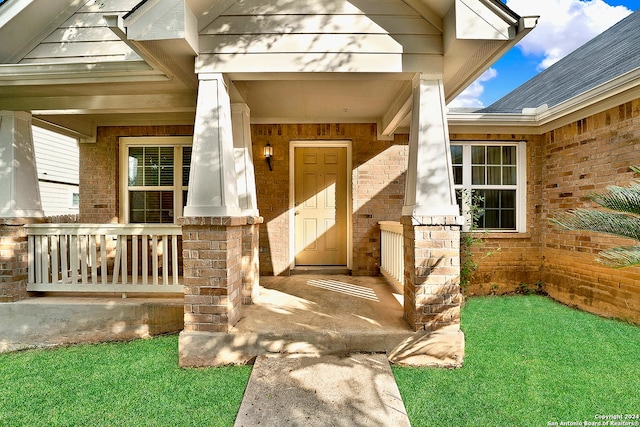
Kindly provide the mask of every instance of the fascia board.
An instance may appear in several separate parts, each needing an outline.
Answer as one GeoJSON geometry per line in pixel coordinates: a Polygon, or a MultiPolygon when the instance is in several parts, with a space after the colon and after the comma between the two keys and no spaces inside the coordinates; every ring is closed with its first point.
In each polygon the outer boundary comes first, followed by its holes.
{"type": "Polygon", "coordinates": [[[457,129],[476,129],[480,127],[498,129],[518,129],[518,133],[528,129],[527,133],[542,134],[583,117],[591,115],[639,97],[640,93],[640,67],[606,83],[548,109],[542,109],[532,114],[516,113],[512,114],[448,113],[448,123],[457,129]]]}
{"type": "Polygon", "coordinates": [[[603,102],[624,92],[634,89],[640,88],[640,67],[601,85],[561,103],[556,105],[549,109],[538,114],[538,120],[540,125],[544,125],[565,116],[603,102]]]}
{"type": "Polygon", "coordinates": [[[109,62],[50,64],[16,64],[0,65],[0,86],[13,86],[43,84],[59,84],[69,79],[72,83],[99,83],[113,81],[112,79],[119,81],[134,81],[147,80],[151,81],[162,80],[167,80],[166,76],[153,69],[144,61],[115,61],[109,62]]]}

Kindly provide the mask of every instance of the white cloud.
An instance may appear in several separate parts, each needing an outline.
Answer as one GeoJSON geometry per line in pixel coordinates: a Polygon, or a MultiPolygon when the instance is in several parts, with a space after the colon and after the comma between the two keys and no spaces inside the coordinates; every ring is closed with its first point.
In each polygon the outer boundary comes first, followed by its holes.
{"type": "Polygon", "coordinates": [[[586,42],[602,32],[631,13],[632,11],[623,6],[612,6],[601,0],[535,0],[507,0],[506,5],[522,16],[540,15],[540,19],[535,29],[518,44],[524,55],[531,56],[538,56],[542,58],[538,66],[539,71],[547,68],[586,42]]]}
{"type": "Polygon", "coordinates": [[[486,71],[459,95],[447,106],[450,108],[483,108],[484,106],[480,98],[484,91],[484,83],[497,77],[498,73],[496,69],[490,68],[486,71]]]}

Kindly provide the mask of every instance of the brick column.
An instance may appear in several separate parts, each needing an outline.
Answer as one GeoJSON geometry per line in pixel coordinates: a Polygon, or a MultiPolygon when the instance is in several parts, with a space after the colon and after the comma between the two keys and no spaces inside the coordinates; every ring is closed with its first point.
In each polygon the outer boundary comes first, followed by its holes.
{"type": "Polygon", "coordinates": [[[0,221],[0,303],[5,302],[14,302],[23,299],[27,297],[28,264],[28,244],[26,232],[24,225],[30,223],[39,222],[43,222],[43,219],[28,218],[2,218],[0,221]]]}
{"type": "Polygon", "coordinates": [[[186,217],[179,220],[183,228],[183,242],[185,311],[184,330],[188,332],[229,332],[239,319],[242,300],[242,241],[243,227],[247,225],[247,217],[186,217]]]}
{"type": "Polygon", "coordinates": [[[460,264],[460,232],[465,218],[457,216],[419,217],[403,216],[401,221],[403,225],[405,245],[405,268],[404,303],[406,319],[415,331],[433,332],[444,327],[460,323],[460,308],[462,297],[459,284],[460,264]]]}
{"type": "Polygon", "coordinates": [[[231,329],[240,320],[243,301],[250,304],[252,295],[258,290],[258,227],[262,221],[262,217],[183,217],[177,222],[182,225],[183,238],[184,328],[179,337],[179,362],[181,366],[212,366],[230,363],[229,352],[233,355],[233,346],[228,343],[231,329]]]}

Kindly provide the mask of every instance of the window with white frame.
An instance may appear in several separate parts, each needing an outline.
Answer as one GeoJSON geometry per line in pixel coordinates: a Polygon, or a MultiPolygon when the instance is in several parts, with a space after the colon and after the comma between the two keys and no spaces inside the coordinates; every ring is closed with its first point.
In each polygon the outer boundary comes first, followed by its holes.
{"type": "Polygon", "coordinates": [[[125,223],[174,223],[175,219],[181,216],[187,199],[188,182],[191,158],[191,149],[192,139],[184,137],[144,137],[142,138],[121,138],[120,155],[121,187],[121,217],[125,223]]]}
{"type": "Polygon", "coordinates": [[[524,142],[514,143],[492,142],[471,142],[451,141],[451,149],[454,183],[457,199],[463,213],[470,209],[467,205],[469,201],[462,197],[463,190],[472,195],[475,201],[479,200],[481,213],[476,224],[477,229],[491,231],[525,231],[526,181],[526,147],[524,142]]]}

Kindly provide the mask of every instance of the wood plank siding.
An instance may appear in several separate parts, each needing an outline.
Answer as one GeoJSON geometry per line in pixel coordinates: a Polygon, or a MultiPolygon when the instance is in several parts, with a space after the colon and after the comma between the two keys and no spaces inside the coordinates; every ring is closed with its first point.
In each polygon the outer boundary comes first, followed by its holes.
{"type": "Polygon", "coordinates": [[[42,207],[46,216],[74,214],[78,214],[78,206],[73,206],[73,193],[79,193],[79,149],[77,140],[45,129],[34,126],[32,130],[42,207]]]}
{"type": "Polygon", "coordinates": [[[243,71],[288,72],[323,71],[352,72],[364,72],[441,71],[441,57],[443,53],[442,33],[401,0],[379,1],[336,0],[332,1],[292,0],[285,2],[264,2],[260,0],[247,0],[241,3],[236,2],[200,31],[200,53],[196,67],[199,72],[239,72],[243,71]]]}
{"type": "Polygon", "coordinates": [[[26,55],[19,63],[25,64],[34,63],[58,63],[138,60],[141,58],[107,28],[103,15],[110,14],[124,15],[139,3],[139,0],[120,0],[100,1],[90,0],[73,15],[55,29],[37,46],[26,55]]]}

